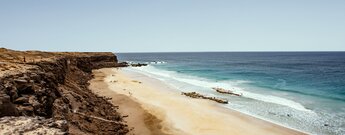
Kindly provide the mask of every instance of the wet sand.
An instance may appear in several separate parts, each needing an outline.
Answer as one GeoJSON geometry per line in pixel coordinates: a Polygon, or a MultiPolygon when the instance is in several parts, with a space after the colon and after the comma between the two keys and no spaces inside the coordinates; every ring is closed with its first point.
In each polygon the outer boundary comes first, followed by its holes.
{"type": "Polygon", "coordinates": [[[135,128],[131,132],[135,134],[171,134],[212,135],[227,135],[231,134],[238,135],[261,135],[274,135],[278,134],[282,135],[303,134],[303,133],[287,128],[275,124],[232,110],[220,107],[219,104],[208,100],[194,99],[181,95],[178,91],[172,88],[160,81],[141,74],[113,68],[113,69],[108,68],[107,69],[94,70],[95,79],[92,80],[90,87],[94,92],[104,96],[111,97],[114,105],[118,105],[121,113],[128,116],[125,120],[127,121],[129,126],[135,128]]]}

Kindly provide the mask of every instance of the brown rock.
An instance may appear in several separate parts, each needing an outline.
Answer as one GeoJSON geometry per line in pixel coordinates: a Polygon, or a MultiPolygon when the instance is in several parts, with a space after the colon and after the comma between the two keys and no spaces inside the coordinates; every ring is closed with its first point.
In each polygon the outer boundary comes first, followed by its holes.
{"type": "Polygon", "coordinates": [[[104,116],[106,115],[104,111],[102,110],[101,109],[100,113],[103,117],[104,116]]]}
{"type": "Polygon", "coordinates": [[[21,111],[33,112],[34,110],[35,109],[31,106],[22,106],[18,108],[20,108],[20,112],[21,111]]]}
{"type": "Polygon", "coordinates": [[[20,97],[16,99],[15,99],[14,103],[17,104],[28,103],[29,102],[29,98],[27,97],[20,97]]]}
{"type": "Polygon", "coordinates": [[[28,81],[24,79],[14,79],[15,82],[20,83],[27,83],[28,81]]]}
{"type": "Polygon", "coordinates": [[[29,101],[28,102],[36,109],[42,105],[38,102],[36,97],[35,96],[31,96],[30,98],[29,96],[29,101]]]}

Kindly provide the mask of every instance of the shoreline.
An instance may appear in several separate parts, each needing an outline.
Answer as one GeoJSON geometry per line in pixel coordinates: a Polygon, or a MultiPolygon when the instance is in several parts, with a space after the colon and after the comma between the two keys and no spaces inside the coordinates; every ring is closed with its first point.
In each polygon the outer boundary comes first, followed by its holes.
{"type": "MultiPolygon", "coordinates": [[[[99,72],[104,73],[103,80],[103,84],[107,84],[108,88],[104,91],[112,91],[119,95],[125,96],[138,104],[146,112],[155,116],[160,123],[159,124],[163,133],[172,134],[182,133],[187,134],[248,134],[307,134],[297,130],[287,127],[262,119],[231,109],[222,107],[215,103],[209,101],[197,99],[192,99],[181,95],[175,90],[171,88],[164,83],[154,78],[151,78],[142,74],[129,71],[125,71],[121,69],[108,68],[108,69],[95,70],[94,73],[100,74],[99,72]],[[174,104],[174,106],[170,106],[168,105],[174,104]]],[[[134,132],[137,127],[140,131],[140,124],[134,125],[128,122],[129,127],[134,127],[134,132]]],[[[96,74],[94,80],[101,79],[96,74]]],[[[90,87],[92,87],[94,83],[92,80],[90,87]]],[[[95,91],[91,88],[94,92],[98,93],[101,91],[95,91]]],[[[102,95],[106,94],[108,92],[103,92],[102,95]]],[[[120,106],[120,113],[122,109],[120,106]]],[[[113,96],[113,94],[107,96],[113,96]]]]}
{"type": "MultiPolygon", "coordinates": [[[[213,105],[218,106],[219,109],[227,111],[234,111],[234,112],[249,116],[249,117],[253,117],[254,119],[258,119],[266,122],[280,126],[292,130],[299,132],[303,134],[316,134],[311,132],[301,130],[301,129],[294,128],[288,125],[285,125],[279,122],[271,120],[267,118],[257,115],[253,114],[249,112],[243,112],[240,110],[228,107],[226,107],[221,104],[215,104],[213,105]]],[[[167,83],[157,78],[151,77],[152,76],[145,74],[147,73],[141,73],[141,71],[139,71],[132,69],[125,69],[124,72],[129,72],[126,74],[130,74],[131,72],[137,74],[142,74],[142,75],[147,77],[158,81],[159,82],[164,84],[165,85],[169,85],[169,86],[171,89],[172,90],[179,93],[184,92],[182,91],[181,91],[167,83]]],[[[231,104],[231,100],[229,100],[230,105],[231,104]]]]}

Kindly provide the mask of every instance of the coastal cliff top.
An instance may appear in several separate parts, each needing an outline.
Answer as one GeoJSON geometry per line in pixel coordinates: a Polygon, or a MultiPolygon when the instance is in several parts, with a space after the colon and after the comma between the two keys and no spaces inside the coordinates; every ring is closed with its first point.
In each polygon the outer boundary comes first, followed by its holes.
{"type": "Polygon", "coordinates": [[[53,52],[33,51],[17,51],[4,48],[0,48],[0,62],[5,62],[20,63],[24,63],[24,59],[25,57],[25,62],[36,62],[44,60],[47,60],[59,57],[70,56],[86,57],[99,56],[103,55],[105,56],[109,56],[114,55],[113,53],[109,52],[53,52]]]}
{"type": "Polygon", "coordinates": [[[2,76],[5,74],[11,74],[17,72],[22,72],[26,71],[35,67],[35,63],[45,61],[53,61],[57,59],[57,58],[68,57],[83,57],[104,56],[114,56],[114,54],[110,52],[53,52],[33,51],[17,51],[9,49],[4,48],[0,48],[0,76],[2,76]]]}

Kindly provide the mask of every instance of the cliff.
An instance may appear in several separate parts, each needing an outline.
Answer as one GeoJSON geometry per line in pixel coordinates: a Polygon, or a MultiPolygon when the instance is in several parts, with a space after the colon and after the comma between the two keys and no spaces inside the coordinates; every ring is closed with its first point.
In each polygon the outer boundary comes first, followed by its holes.
{"type": "MultiPolygon", "coordinates": [[[[126,134],[128,131],[127,125],[122,122],[122,116],[116,110],[117,108],[110,103],[103,97],[99,97],[92,93],[88,88],[88,82],[92,77],[91,73],[92,69],[121,66],[118,62],[116,56],[112,53],[100,53],[60,52],[16,51],[0,48],[0,118],[0,125],[11,126],[9,121],[15,121],[19,118],[22,119],[29,119],[33,122],[37,121],[43,126],[35,127],[29,126],[25,128],[12,126],[13,131],[7,131],[18,134],[31,132],[43,127],[48,128],[55,128],[62,134],[66,133],[75,134],[126,134]],[[8,117],[10,116],[26,116],[24,117],[8,117]]],[[[5,132],[5,129],[0,129],[0,132],[5,132]]]]}

